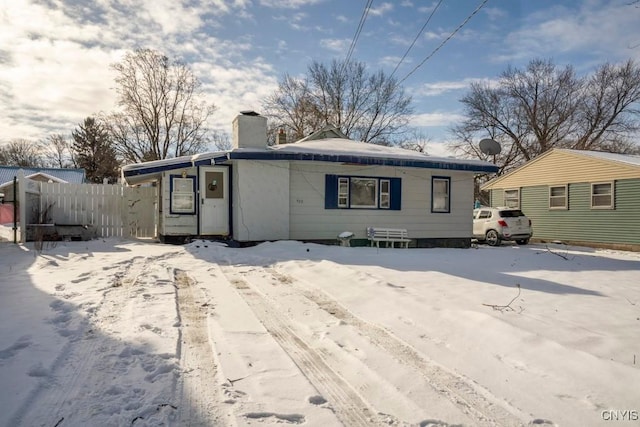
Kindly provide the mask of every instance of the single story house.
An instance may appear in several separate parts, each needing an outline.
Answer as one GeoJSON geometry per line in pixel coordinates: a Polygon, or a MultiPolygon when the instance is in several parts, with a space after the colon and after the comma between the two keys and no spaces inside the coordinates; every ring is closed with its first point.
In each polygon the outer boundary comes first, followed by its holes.
{"type": "Polygon", "coordinates": [[[36,181],[80,184],[86,182],[86,174],[84,169],[48,168],[19,167],[13,166],[0,166],[0,191],[3,195],[3,200],[8,202],[14,200],[13,195],[13,179],[18,175],[18,171],[22,169],[26,178],[36,181]]]}
{"type": "Polygon", "coordinates": [[[290,239],[303,241],[334,242],[339,234],[346,231],[353,233],[352,245],[367,243],[367,227],[403,228],[407,230],[413,246],[422,247],[441,245],[467,247],[471,242],[474,177],[475,173],[495,173],[498,167],[483,161],[433,157],[414,151],[353,141],[346,138],[335,129],[328,128],[294,143],[267,146],[267,119],[253,112],[244,112],[233,120],[233,150],[126,165],[122,169],[123,180],[130,186],[154,181],[159,185],[158,216],[159,237],[162,241],[191,236],[208,236],[223,237],[240,242],[253,242],[290,239]]]}
{"type": "Polygon", "coordinates": [[[496,178],[481,186],[481,190],[490,191],[490,206],[507,206],[518,207],[532,220],[535,239],[546,241],[560,240],[567,243],[627,249],[640,250],[640,156],[564,149],[552,149],[511,172],[496,178]]]}

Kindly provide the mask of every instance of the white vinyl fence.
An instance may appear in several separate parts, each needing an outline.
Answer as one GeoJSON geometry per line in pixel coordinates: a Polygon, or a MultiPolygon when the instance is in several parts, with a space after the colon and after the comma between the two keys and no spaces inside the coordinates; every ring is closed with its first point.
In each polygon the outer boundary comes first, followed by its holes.
{"type": "MultiPolygon", "coordinates": [[[[128,187],[120,185],[98,184],[76,184],[41,182],[22,177],[19,181],[20,195],[20,224],[44,223],[62,225],[89,225],[94,227],[98,236],[103,237],[157,237],[157,187],[128,187]]],[[[25,241],[25,234],[21,232],[21,241],[25,241]]]]}

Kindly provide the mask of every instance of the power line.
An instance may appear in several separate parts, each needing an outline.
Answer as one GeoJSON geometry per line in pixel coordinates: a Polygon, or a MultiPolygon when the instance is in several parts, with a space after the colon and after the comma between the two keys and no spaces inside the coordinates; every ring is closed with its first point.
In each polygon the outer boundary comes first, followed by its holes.
{"type": "Polygon", "coordinates": [[[440,0],[433,10],[424,24],[416,36],[411,44],[395,67],[393,71],[389,77],[393,77],[393,76],[408,54],[409,52],[415,44],[418,39],[422,34],[424,30],[437,10],[441,4],[443,0],[440,0]]]}
{"type": "Polygon", "coordinates": [[[403,78],[397,83],[398,85],[405,81],[409,77],[428,60],[436,53],[465,25],[477,14],[488,1],[489,0],[483,0],[481,4],[455,29],[439,46],[435,49],[419,64],[415,67],[403,78]]]}
{"type": "Polygon", "coordinates": [[[344,68],[349,61],[353,53],[354,49],[367,17],[373,0],[367,0],[367,4],[366,4],[355,34],[353,38],[349,49],[341,70],[341,73],[344,69],[344,68]]]}

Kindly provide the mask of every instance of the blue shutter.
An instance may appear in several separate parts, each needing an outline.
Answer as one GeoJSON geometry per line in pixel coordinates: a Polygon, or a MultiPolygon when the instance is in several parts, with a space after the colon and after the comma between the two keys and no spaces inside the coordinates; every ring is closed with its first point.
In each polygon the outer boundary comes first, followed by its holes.
{"type": "Polygon", "coordinates": [[[401,210],[401,193],[402,195],[401,186],[401,178],[390,178],[390,210],[401,210]]]}
{"type": "Polygon", "coordinates": [[[338,175],[331,175],[327,174],[325,177],[325,209],[338,209],[338,175]]]}

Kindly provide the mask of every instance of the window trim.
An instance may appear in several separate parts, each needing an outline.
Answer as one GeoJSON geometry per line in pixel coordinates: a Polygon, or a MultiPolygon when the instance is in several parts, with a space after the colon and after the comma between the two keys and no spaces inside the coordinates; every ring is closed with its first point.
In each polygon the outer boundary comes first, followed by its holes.
{"type": "Polygon", "coordinates": [[[431,213],[451,213],[451,177],[439,176],[431,176],[431,213]],[[445,203],[446,204],[445,208],[436,209],[435,204],[434,190],[436,181],[443,181],[447,183],[447,191],[445,203]]]}
{"type": "Polygon", "coordinates": [[[595,182],[590,184],[591,187],[590,192],[590,208],[593,210],[610,209],[614,209],[615,205],[615,181],[607,181],[605,182],[595,182]],[[598,185],[609,185],[610,191],[609,195],[610,199],[610,205],[594,205],[594,196],[603,196],[601,195],[594,195],[594,187],[598,185]]]}
{"type": "Polygon", "coordinates": [[[347,175],[325,174],[325,209],[358,210],[388,210],[392,211],[401,210],[402,196],[402,178],[398,177],[365,176],[355,175],[347,175]],[[375,181],[375,205],[353,205],[353,192],[351,186],[352,179],[370,180],[375,181]],[[386,205],[381,202],[382,194],[388,195],[388,201],[386,205]],[[388,192],[381,192],[382,187],[384,182],[388,183],[388,192]],[[340,184],[346,184],[346,191],[340,192],[340,184]],[[344,201],[346,197],[346,206],[344,201]]]}
{"type": "Polygon", "coordinates": [[[378,196],[378,208],[388,210],[391,206],[391,179],[379,179],[378,182],[379,187],[378,196]],[[383,195],[386,195],[386,206],[383,205],[383,195]],[[387,191],[383,191],[383,184],[387,184],[387,191]]]}
{"type": "Polygon", "coordinates": [[[339,208],[348,208],[350,203],[350,182],[349,178],[345,177],[338,177],[337,181],[338,183],[337,203],[339,208]],[[345,184],[345,191],[341,193],[341,183],[345,184]],[[345,200],[344,203],[340,203],[341,196],[345,200]]]}
{"type": "Polygon", "coordinates": [[[565,185],[550,185],[548,188],[548,205],[550,210],[568,210],[568,185],[564,184],[565,185]],[[551,190],[555,188],[564,188],[564,196],[553,196],[551,190]],[[564,201],[564,204],[561,206],[552,206],[552,199],[560,199],[561,197],[564,201]]]}
{"type": "Polygon", "coordinates": [[[503,192],[503,203],[505,207],[520,209],[521,197],[521,189],[519,188],[510,188],[508,189],[504,189],[503,192]],[[516,206],[512,206],[507,203],[507,198],[506,196],[507,192],[510,192],[513,191],[517,192],[517,204],[516,206]]]}
{"type": "Polygon", "coordinates": [[[169,198],[170,208],[170,214],[183,215],[194,215],[196,212],[196,205],[197,207],[196,198],[196,175],[188,175],[183,177],[182,175],[169,175],[170,179],[170,194],[169,198]],[[191,209],[176,209],[174,206],[174,195],[191,195],[192,199],[191,209]],[[192,192],[180,191],[175,191],[174,180],[176,179],[190,179],[192,182],[192,192]]]}

